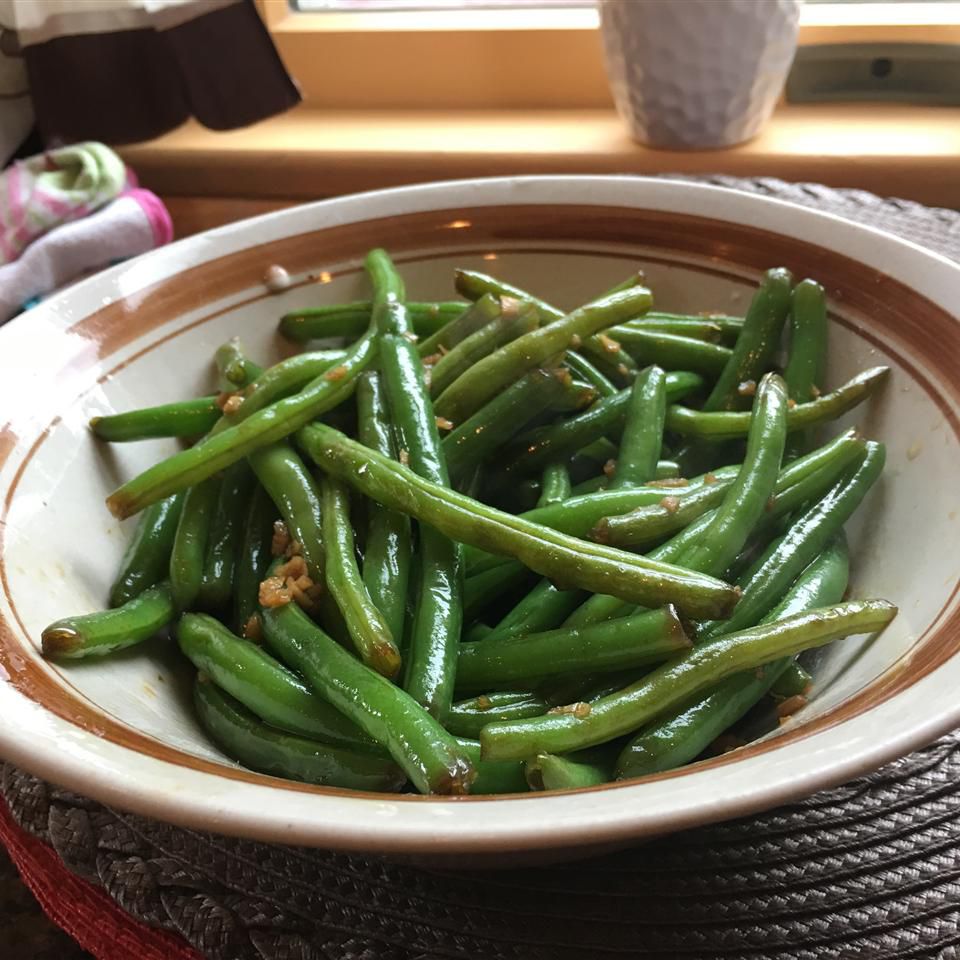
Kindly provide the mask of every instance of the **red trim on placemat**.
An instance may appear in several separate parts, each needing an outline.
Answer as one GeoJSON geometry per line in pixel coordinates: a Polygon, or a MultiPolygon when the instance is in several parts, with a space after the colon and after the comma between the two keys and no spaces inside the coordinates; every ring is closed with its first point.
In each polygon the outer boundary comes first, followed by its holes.
{"type": "Polygon", "coordinates": [[[0,838],[26,885],[36,898],[49,919],[65,931],[98,960],[204,960],[179,937],[141,923],[125,912],[106,894],[68,870],[53,849],[20,828],[14,820],[6,803],[0,798],[0,838]]]}

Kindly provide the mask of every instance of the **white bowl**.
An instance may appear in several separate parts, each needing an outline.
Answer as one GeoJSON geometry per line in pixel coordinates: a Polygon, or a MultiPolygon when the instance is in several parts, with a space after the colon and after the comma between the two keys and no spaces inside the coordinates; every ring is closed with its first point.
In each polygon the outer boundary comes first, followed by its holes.
{"type": "Polygon", "coordinates": [[[703,185],[625,177],[547,177],[469,181],[404,188],[321,202],[214,230],[113,268],[49,300],[0,330],[0,573],[0,755],[44,777],[110,804],[180,824],[272,841],[461,860],[464,854],[498,863],[526,855],[565,855],[757,811],[860,774],[937,736],[960,721],[956,534],[960,492],[956,477],[960,396],[960,338],[954,310],[960,294],[960,266],[881,232],[782,202],[703,185]],[[111,519],[102,500],[117,484],[175,447],[165,441],[107,447],[85,430],[89,416],[208,392],[213,349],[238,333],[256,357],[275,358],[285,347],[275,333],[277,317],[293,307],[365,297],[361,255],[374,244],[392,250],[403,269],[411,298],[448,298],[453,265],[487,268],[564,306],[582,301],[642,265],[663,309],[742,311],[761,270],[780,264],[825,283],[833,316],[830,382],[882,361],[894,369],[885,391],[855,414],[867,434],[889,445],[884,478],[850,525],[854,593],[888,598],[901,606],[895,624],[872,643],[853,638],[828,649],[810,706],[771,735],[722,757],[648,779],[555,795],[452,799],[360,794],[287,782],[243,770],[225,759],[200,732],[189,707],[188,674],[172,646],[157,642],[96,662],[53,665],[39,657],[39,631],[54,618],[102,607],[128,528],[111,519]],[[272,263],[284,265],[296,282],[283,294],[269,294],[261,279],[272,263]]]}

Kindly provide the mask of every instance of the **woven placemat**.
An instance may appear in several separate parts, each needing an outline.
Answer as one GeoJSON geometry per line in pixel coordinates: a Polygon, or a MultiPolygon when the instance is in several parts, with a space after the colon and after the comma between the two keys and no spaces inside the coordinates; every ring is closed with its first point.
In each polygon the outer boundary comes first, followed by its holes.
{"type": "MultiPolygon", "coordinates": [[[[98,886],[136,919],[179,935],[211,960],[430,960],[482,957],[486,960],[589,960],[606,957],[827,960],[862,958],[960,958],[960,734],[953,734],[873,775],[766,814],[678,834],[602,858],[565,865],[490,873],[435,871],[362,856],[264,844],[178,828],[114,810],[48,785],[10,766],[3,767],[2,792],[18,824],[53,847],[70,870],[98,886]]],[[[885,229],[960,260],[960,213],[820,186],[714,177],[709,182],[798,202],[885,229]]]]}

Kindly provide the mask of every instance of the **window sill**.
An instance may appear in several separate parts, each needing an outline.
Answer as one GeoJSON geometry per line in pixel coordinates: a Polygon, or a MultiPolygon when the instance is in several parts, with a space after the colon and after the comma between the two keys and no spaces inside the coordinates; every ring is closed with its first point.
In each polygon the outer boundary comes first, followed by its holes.
{"type": "Polygon", "coordinates": [[[181,234],[263,209],[357,191],[431,180],[510,174],[560,173],[721,173],[743,177],[766,176],[862,189],[936,206],[960,208],[960,108],[930,108],[896,105],[782,105],[759,138],[727,150],[686,152],[653,150],[634,144],[612,110],[500,111],[324,111],[303,107],[243,130],[217,134],[191,122],[154,141],[121,149],[143,184],[170,201],[181,234]],[[204,215],[184,200],[207,199],[204,215]]]}

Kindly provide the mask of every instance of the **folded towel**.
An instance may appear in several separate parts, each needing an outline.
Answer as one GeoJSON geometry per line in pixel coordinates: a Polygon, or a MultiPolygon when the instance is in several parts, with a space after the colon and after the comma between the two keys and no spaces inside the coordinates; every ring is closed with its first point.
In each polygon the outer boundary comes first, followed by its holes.
{"type": "Polygon", "coordinates": [[[101,210],[82,219],[63,225],[43,235],[28,247],[19,259],[0,267],[0,324],[53,291],[90,273],[170,242],[173,232],[170,217],[162,202],[151,191],[135,189],[126,192],[101,210]]]}
{"type": "Polygon", "coordinates": [[[0,175],[0,263],[8,263],[17,259],[25,248],[41,235],[62,224],[82,218],[117,197],[125,189],[127,174],[123,162],[115,152],[103,144],[88,142],[55,149],[13,164],[0,175]]]}

